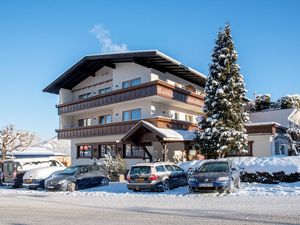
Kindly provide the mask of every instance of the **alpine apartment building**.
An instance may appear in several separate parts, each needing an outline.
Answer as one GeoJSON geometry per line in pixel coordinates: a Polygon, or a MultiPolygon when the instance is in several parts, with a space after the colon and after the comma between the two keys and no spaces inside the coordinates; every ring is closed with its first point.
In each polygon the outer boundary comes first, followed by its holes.
{"type": "Polygon", "coordinates": [[[183,65],[179,62],[156,50],[142,51],[87,56],[82,59],[44,89],[45,92],[59,94],[59,102],[57,106],[59,117],[59,128],[57,132],[60,139],[71,139],[72,165],[90,163],[92,158],[102,159],[105,154],[114,156],[118,153],[127,160],[128,166],[138,162],[159,160],[173,159],[174,155],[183,155],[187,156],[195,153],[193,146],[194,133],[197,128],[196,118],[202,113],[202,107],[205,99],[203,94],[206,78],[203,74],[183,65]]]}

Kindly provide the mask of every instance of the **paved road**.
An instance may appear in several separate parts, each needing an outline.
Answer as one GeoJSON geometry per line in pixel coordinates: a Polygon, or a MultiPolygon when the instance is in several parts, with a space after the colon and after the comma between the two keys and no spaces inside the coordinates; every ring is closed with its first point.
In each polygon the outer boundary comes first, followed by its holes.
{"type": "Polygon", "coordinates": [[[60,224],[68,225],[78,224],[82,225],[89,224],[121,225],[126,224],[130,225],[163,224],[181,225],[208,224],[260,224],[300,224],[300,197],[232,197],[228,196],[216,197],[179,196],[165,197],[147,196],[149,197],[117,196],[108,196],[96,197],[88,196],[84,197],[80,196],[61,196],[57,195],[49,196],[33,194],[24,195],[20,194],[18,195],[0,195],[0,224],[12,224],[16,225],[39,224],[47,224],[51,225],[60,224]]]}

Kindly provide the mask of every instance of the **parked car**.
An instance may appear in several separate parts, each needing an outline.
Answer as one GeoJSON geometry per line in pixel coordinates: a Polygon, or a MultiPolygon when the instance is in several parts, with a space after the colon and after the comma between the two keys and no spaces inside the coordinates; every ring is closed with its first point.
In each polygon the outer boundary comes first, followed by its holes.
{"type": "Polygon", "coordinates": [[[129,172],[127,176],[127,180],[128,182],[127,186],[129,190],[137,191],[146,190],[150,190],[167,191],[172,188],[187,185],[187,174],[181,168],[174,164],[166,162],[161,162],[157,163],[144,163],[138,164],[132,167],[129,172]]]}
{"type": "Polygon", "coordinates": [[[8,185],[15,187],[21,187],[23,182],[23,177],[26,172],[26,171],[37,168],[49,167],[55,159],[47,158],[24,158],[22,159],[8,159],[3,162],[3,184],[8,185]]]}
{"type": "Polygon", "coordinates": [[[97,165],[78,165],[80,166],[75,166],[67,168],[64,170],[51,175],[50,177],[45,180],[45,190],[57,190],[68,191],[72,192],[76,190],[95,186],[100,185],[109,185],[109,180],[108,173],[107,169],[103,166],[97,165]]]}
{"type": "Polygon", "coordinates": [[[23,177],[23,187],[25,187],[29,189],[34,189],[43,188],[45,187],[44,183],[46,178],[50,176],[52,174],[56,172],[61,171],[65,169],[65,166],[60,162],[56,160],[51,160],[48,162],[50,162],[48,167],[40,168],[33,169],[26,172],[23,177]]]}
{"type": "Polygon", "coordinates": [[[240,179],[239,172],[235,167],[234,169],[229,161],[214,160],[216,161],[208,161],[203,163],[198,170],[195,171],[193,175],[189,177],[188,182],[189,187],[192,192],[196,191],[207,190],[216,190],[220,192],[224,192],[225,191],[229,192],[233,192],[235,188],[239,188],[240,184],[240,179]]]}

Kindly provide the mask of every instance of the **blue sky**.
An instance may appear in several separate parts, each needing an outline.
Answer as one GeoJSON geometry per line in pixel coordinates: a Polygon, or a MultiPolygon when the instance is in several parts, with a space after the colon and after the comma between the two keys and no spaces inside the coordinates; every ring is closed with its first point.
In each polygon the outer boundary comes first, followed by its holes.
{"type": "Polygon", "coordinates": [[[239,63],[242,72],[245,77],[249,97],[253,97],[253,92],[264,93],[271,93],[273,101],[286,94],[300,93],[298,79],[300,73],[299,66],[300,38],[300,1],[294,0],[251,0],[237,1],[209,0],[181,1],[177,0],[127,1],[116,0],[104,1],[54,0],[50,1],[0,1],[0,94],[1,98],[0,119],[0,128],[10,124],[15,124],[17,128],[33,131],[42,138],[48,138],[55,135],[55,131],[58,127],[58,118],[55,106],[59,98],[55,95],[41,92],[45,87],[81,58],[86,55],[99,53],[113,47],[125,47],[130,50],[156,49],[207,75],[210,57],[219,28],[229,21],[231,25],[233,37],[239,56],[239,63]],[[103,48],[103,30],[109,31],[104,38],[112,42],[107,48],[103,48]],[[99,42],[99,33],[90,31],[98,25],[102,31],[102,42],[99,42]]]}

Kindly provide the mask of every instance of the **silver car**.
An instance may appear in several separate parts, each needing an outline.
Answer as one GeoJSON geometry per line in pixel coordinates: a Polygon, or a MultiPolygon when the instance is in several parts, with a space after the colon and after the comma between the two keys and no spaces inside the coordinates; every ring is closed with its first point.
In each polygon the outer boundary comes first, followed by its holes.
{"type": "Polygon", "coordinates": [[[158,163],[144,163],[138,164],[132,167],[128,173],[127,178],[128,183],[127,186],[129,190],[137,191],[146,190],[150,190],[167,191],[172,188],[187,185],[187,174],[181,168],[174,164],[166,162],[160,162],[158,163]]]}
{"type": "Polygon", "coordinates": [[[204,190],[215,190],[221,192],[227,191],[228,192],[233,192],[235,189],[240,187],[240,177],[239,172],[236,168],[232,167],[231,163],[229,161],[221,160],[214,160],[212,161],[208,161],[203,163],[198,170],[195,171],[193,175],[189,177],[188,182],[189,188],[192,192],[204,190]]]}

